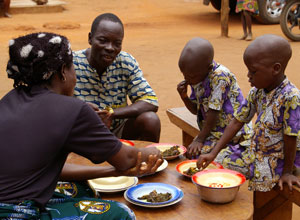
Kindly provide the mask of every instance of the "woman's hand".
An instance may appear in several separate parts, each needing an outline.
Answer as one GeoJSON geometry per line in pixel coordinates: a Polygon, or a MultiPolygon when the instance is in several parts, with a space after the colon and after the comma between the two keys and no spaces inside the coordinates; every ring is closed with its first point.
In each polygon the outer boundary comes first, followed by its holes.
{"type": "Polygon", "coordinates": [[[149,155],[148,158],[147,162],[142,162],[142,153],[138,151],[136,166],[125,171],[119,171],[120,175],[127,176],[136,176],[141,177],[139,176],[147,175],[155,173],[158,167],[162,164],[163,160],[158,157],[160,156],[156,155],[149,155]]]}

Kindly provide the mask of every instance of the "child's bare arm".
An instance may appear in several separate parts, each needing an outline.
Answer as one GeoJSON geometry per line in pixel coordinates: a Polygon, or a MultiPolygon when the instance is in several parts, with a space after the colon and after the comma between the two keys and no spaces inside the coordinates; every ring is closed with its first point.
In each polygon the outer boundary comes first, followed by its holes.
{"type": "Polygon", "coordinates": [[[197,104],[191,101],[189,97],[188,96],[187,91],[187,87],[188,85],[185,80],[181,81],[177,86],[177,90],[182,100],[189,111],[193,114],[197,114],[197,104]]]}
{"type": "Polygon", "coordinates": [[[284,183],[288,184],[289,189],[292,191],[292,185],[295,184],[297,184],[299,188],[300,186],[300,181],[297,177],[293,175],[293,167],[296,154],[297,137],[296,136],[292,136],[284,135],[284,165],[282,175],[280,179],[278,184],[281,190],[283,189],[283,185],[284,183]]]}
{"type": "Polygon", "coordinates": [[[186,153],[187,158],[192,158],[199,155],[203,146],[203,144],[206,139],[209,135],[211,131],[215,126],[218,119],[219,113],[220,112],[212,109],[211,109],[207,112],[203,128],[193,141],[188,147],[187,154],[186,153]]]}
{"type": "Polygon", "coordinates": [[[197,162],[197,166],[199,169],[203,169],[207,167],[215,158],[222,149],[226,147],[227,143],[229,143],[239,130],[243,127],[244,123],[239,121],[238,120],[234,118],[229,124],[226,128],[223,135],[211,152],[208,154],[204,154],[199,157],[197,162]]]}

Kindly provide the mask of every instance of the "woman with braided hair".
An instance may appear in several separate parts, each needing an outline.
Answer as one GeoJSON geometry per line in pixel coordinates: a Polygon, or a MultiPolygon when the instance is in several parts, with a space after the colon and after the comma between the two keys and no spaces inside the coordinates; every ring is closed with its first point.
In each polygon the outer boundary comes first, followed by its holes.
{"type": "MultiPolygon", "coordinates": [[[[52,33],[33,33],[9,41],[9,60],[7,66],[8,77],[14,80],[14,88],[0,100],[0,205],[0,219],[135,219],[134,213],[125,205],[117,202],[103,200],[96,198],[75,198],[54,192],[58,180],[74,180],[84,180],[103,176],[126,175],[141,175],[154,172],[161,162],[159,150],[152,148],[137,149],[122,144],[108,129],[90,106],[80,100],[73,97],[73,90],[76,82],[76,78],[72,60],[72,53],[69,42],[64,36],[52,33]],[[95,167],[89,168],[65,164],[69,152],[74,152],[96,163],[109,162],[113,167],[95,167]],[[143,162],[147,162],[145,166],[143,162]]],[[[74,195],[79,194],[75,184],[74,195]]]]}

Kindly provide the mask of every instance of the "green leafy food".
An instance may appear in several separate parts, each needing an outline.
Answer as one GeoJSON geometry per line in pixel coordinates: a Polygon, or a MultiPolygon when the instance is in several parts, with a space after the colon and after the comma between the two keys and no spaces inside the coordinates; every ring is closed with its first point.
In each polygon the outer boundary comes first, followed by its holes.
{"type": "Polygon", "coordinates": [[[155,203],[164,202],[170,200],[172,197],[171,193],[158,193],[156,192],[158,191],[154,190],[148,194],[141,196],[143,197],[138,197],[139,200],[147,200],[147,202],[155,203]]]}
{"type": "Polygon", "coordinates": [[[173,156],[178,155],[180,154],[179,147],[180,146],[176,145],[162,152],[162,156],[165,157],[173,156]]]}

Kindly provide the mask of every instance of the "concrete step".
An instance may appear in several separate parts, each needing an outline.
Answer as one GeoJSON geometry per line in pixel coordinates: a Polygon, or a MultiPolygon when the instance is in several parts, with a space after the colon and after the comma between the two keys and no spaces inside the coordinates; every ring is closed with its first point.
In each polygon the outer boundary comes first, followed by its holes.
{"type": "Polygon", "coordinates": [[[34,1],[30,0],[11,0],[10,8],[10,12],[11,14],[32,13],[45,13],[62,12],[64,9],[64,5],[68,4],[67,3],[63,1],[59,0],[48,0],[48,3],[44,5],[37,5],[34,1]]]}

